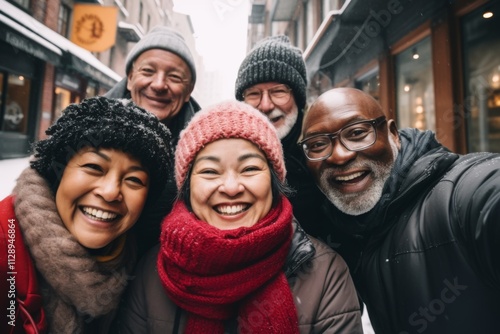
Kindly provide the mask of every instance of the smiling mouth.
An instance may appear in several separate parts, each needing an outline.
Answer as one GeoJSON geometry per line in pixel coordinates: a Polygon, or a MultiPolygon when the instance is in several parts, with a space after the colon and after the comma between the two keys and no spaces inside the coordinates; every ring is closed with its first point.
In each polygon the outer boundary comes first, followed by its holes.
{"type": "Polygon", "coordinates": [[[354,183],[358,182],[364,178],[368,173],[367,171],[363,172],[358,172],[348,175],[342,176],[338,176],[334,178],[334,181],[338,183],[354,183]]]}
{"type": "Polygon", "coordinates": [[[148,99],[152,102],[157,103],[164,104],[166,105],[170,103],[170,100],[166,100],[155,98],[151,98],[151,97],[148,99]]]}
{"type": "Polygon", "coordinates": [[[283,116],[280,116],[276,117],[270,118],[270,120],[272,123],[276,123],[277,122],[283,118],[283,116]]]}
{"type": "Polygon", "coordinates": [[[87,216],[92,219],[97,221],[110,222],[116,220],[119,215],[115,213],[98,209],[87,207],[81,207],[81,211],[87,216]]]}
{"type": "Polygon", "coordinates": [[[250,205],[246,205],[240,204],[238,205],[221,205],[214,207],[214,210],[218,213],[222,215],[225,215],[230,216],[239,214],[246,211],[250,208],[250,205]]]}
{"type": "Polygon", "coordinates": [[[152,94],[143,94],[144,97],[153,102],[167,104],[171,102],[171,100],[170,99],[163,96],[152,94]]]}

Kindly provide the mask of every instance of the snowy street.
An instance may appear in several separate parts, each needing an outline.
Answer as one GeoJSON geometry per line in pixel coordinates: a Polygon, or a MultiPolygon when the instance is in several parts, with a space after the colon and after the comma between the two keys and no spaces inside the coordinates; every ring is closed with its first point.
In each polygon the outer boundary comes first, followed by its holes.
{"type": "Polygon", "coordinates": [[[0,160],[0,199],[4,198],[10,194],[15,185],[16,180],[19,175],[25,168],[29,166],[29,157],[24,158],[8,159],[0,160]]]}

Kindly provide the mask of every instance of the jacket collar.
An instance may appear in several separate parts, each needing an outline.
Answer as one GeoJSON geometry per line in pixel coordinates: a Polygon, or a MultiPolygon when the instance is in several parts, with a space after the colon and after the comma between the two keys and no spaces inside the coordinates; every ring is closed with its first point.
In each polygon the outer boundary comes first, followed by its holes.
{"type": "Polygon", "coordinates": [[[293,223],[293,235],[291,244],[290,248],[284,267],[285,276],[288,278],[298,270],[303,264],[311,259],[315,254],[315,249],[311,241],[306,233],[294,218],[293,223]]]}

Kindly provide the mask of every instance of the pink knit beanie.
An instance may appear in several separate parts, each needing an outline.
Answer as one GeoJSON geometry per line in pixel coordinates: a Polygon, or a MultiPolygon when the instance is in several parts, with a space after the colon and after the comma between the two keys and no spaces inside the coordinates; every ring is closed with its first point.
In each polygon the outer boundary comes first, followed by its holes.
{"type": "Polygon", "coordinates": [[[179,190],[184,182],[192,162],[200,150],[206,145],[219,139],[228,138],[239,138],[248,140],[255,144],[262,150],[281,181],[285,180],[286,172],[281,143],[277,135],[276,130],[269,120],[257,110],[245,103],[237,101],[225,101],[202,110],[195,114],[187,126],[180,134],[180,138],[176,148],[175,157],[175,174],[177,187],[179,190]]]}

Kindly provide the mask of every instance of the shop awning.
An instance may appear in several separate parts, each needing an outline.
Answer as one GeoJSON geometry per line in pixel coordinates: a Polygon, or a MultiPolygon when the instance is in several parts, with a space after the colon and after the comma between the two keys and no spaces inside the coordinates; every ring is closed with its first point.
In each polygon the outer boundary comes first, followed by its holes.
{"type": "Polygon", "coordinates": [[[4,24],[7,27],[4,29],[0,29],[0,39],[17,48],[35,57],[43,60],[57,66],[61,64],[61,58],[63,54],[62,50],[33,32],[25,28],[8,17],[1,13],[0,14],[0,23],[4,24]]]}
{"type": "MultiPolygon", "coordinates": [[[[25,40],[29,39],[28,35],[36,38],[36,40],[44,43],[38,45],[50,45],[61,50],[63,55],[61,65],[68,66],[84,75],[105,85],[111,87],[117,82],[121,80],[121,76],[102,63],[93,55],[88,51],[78,46],[56,32],[52,30],[31,16],[4,0],[0,0],[0,15],[5,18],[13,22],[19,30],[16,30],[17,34],[24,37],[25,40]]],[[[35,40],[31,39],[31,41],[35,44],[35,40]]]]}
{"type": "Polygon", "coordinates": [[[410,0],[391,1],[381,0],[372,0],[369,7],[363,0],[347,0],[340,10],[330,12],[323,22],[305,51],[304,56],[308,71],[309,80],[319,71],[331,72],[337,62],[343,59],[349,63],[350,59],[359,58],[363,52],[367,52],[376,44],[371,42],[382,39],[385,45],[390,45],[399,40],[426,20],[434,13],[447,6],[447,0],[440,0],[421,2],[410,0]],[[359,47],[368,44],[367,48],[359,47]]]}
{"type": "Polygon", "coordinates": [[[332,44],[334,39],[338,36],[340,29],[340,25],[338,21],[341,11],[332,11],[327,14],[327,18],[325,19],[313,38],[313,39],[304,52],[304,59],[306,63],[308,79],[310,83],[312,78],[320,69],[321,63],[324,54],[325,54],[332,44]]]}
{"type": "MultiPolygon", "coordinates": [[[[357,0],[347,0],[340,10],[336,10],[329,12],[306,49],[304,55],[308,72],[309,81],[317,72],[325,69],[334,64],[349,51],[349,48],[358,31],[353,26],[361,21],[364,13],[359,12],[352,10],[356,6],[357,0]]],[[[367,8],[371,6],[364,6],[367,8]]]]}

